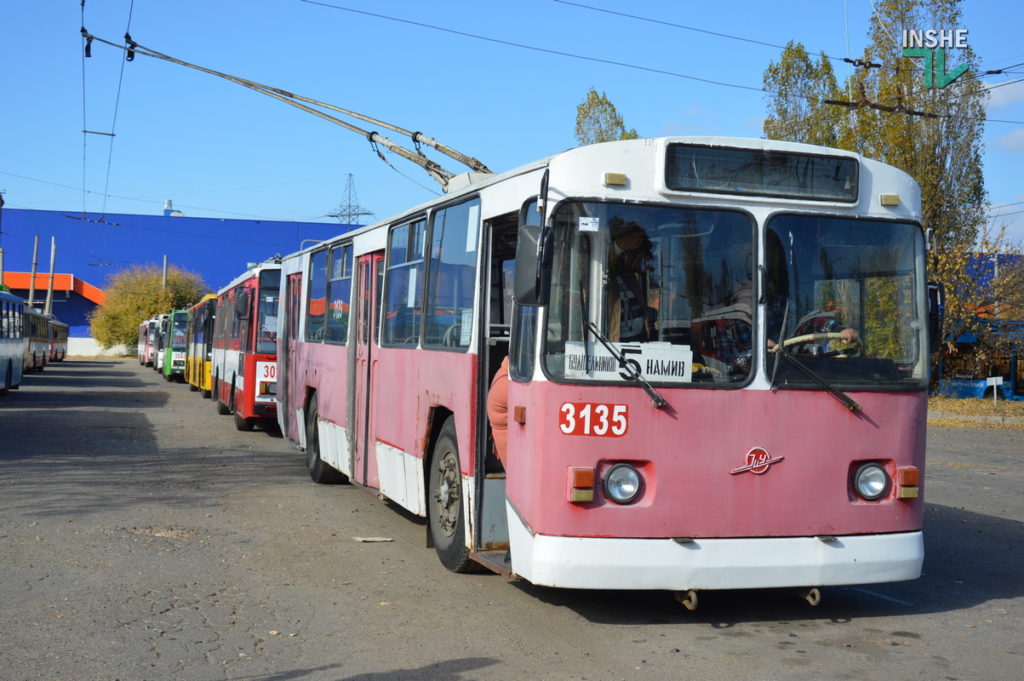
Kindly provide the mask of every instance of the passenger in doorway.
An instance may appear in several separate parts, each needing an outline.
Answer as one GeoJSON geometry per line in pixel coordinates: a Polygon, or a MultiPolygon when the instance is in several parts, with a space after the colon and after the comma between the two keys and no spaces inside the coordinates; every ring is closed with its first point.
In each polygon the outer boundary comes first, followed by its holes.
{"type": "Polygon", "coordinates": [[[506,455],[508,415],[508,381],[509,357],[505,356],[491,383],[487,398],[487,413],[495,446],[495,452],[502,465],[507,470],[506,455]]]}

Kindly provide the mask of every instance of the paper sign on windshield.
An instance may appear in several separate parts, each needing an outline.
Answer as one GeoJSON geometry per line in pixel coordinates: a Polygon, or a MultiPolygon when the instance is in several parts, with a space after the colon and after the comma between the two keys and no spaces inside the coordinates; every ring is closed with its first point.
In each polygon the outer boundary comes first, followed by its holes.
{"type": "MultiPolygon", "coordinates": [[[[692,381],[692,351],[690,347],[661,342],[611,343],[613,347],[622,354],[634,373],[638,370],[649,382],[687,383],[692,381]]],[[[631,372],[620,366],[618,360],[600,343],[588,342],[584,352],[584,344],[577,341],[566,342],[564,374],[568,378],[613,381],[631,380],[631,372]]]]}

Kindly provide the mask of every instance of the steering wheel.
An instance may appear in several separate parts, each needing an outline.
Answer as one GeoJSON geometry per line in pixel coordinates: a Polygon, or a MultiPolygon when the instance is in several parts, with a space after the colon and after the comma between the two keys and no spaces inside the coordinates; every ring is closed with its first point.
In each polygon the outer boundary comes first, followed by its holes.
{"type": "Polygon", "coordinates": [[[786,339],[781,345],[783,349],[793,346],[811,343],[822,344],[839,341],[849,346],[844,348],[827,352],[818,356],[844,358],[860,354],[863,350],[863,344],[859,337],[847,341],[841,332],[825,332],[805,334],[786,339]]]}
{"type": "Polygon", "coordinates": [[[461,324],[454,324],[449,326],[443,334],[442,345],[449,347],[454,347],[460,345],[461,324]]]}

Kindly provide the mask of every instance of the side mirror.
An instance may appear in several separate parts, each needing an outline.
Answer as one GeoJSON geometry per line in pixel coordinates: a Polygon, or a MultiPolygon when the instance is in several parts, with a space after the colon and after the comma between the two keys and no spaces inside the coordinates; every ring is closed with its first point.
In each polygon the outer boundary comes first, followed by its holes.
{"type": "Polygon", "coordinates": [[[547,215],[547,199],[549,179],[549,170],[545,169],[541,179],[540,190],[538,196],[523,205],[520,211],[516,253],[514,283],[514,302],[520,305],[535,307],[546,305],[549,296],[551,263],[553,252],[550,246],[553,236],[551,230],[544,228],[547,215]]]}
{"type": "Polygon", "coordinates": [[[514,299],[517,304],[536,307],[546,305],[550,290],[550,267],[547,261],[552,251],[548,244],[551,240],[551,232],[538,225],[524,225],[519,227],[516,253],[514,283],[514,299]]]}
{"type": "Polygon", "coordinates": [[[941,340],[944,317],[945,297],[945,291],[943,282],[928,282],[927,287],[929,314],[929,349],[930,353],[936,352],[939,346],[941,340]]]}

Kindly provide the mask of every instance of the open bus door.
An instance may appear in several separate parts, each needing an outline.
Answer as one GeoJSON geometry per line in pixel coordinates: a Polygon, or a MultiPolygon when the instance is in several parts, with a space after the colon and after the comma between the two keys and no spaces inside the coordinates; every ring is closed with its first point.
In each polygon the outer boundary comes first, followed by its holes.
{"type": "Polygon", "coordinates": [[[357,289],[358,294],[353,296],[358,302],[358,317],[355,342],[354,381],[354,403],[353,422],[355,437],[355,447],[352,479],[360,484],[375,488],[379,487],[379,480],[374,438],[376,412],[374,408],[376,364],[377,360],[374,351],[377,333],[378,308],[382,284],[384,255],[383,250],[358,257],[356,269],[358,274],[357,289]]]}
{"type": "Polygon", "coordinates": [[[280,366],[279,379],[283,379],[283,386],[279,380],[278,401],[281,416],[279,420],[285,436],[293,442],[301,442],[301,435],[304,425],[299,422],[297,409],[303,406],[304,383],[300,381],[292,367],[297,366],[296,359],[299,344],[302,283],[302,273],[288,275],[287,286],[283,301],[284,309],[282,314],[285,324],[284,343],[285,347],[281,348],[279,360],[280,366]]]}

